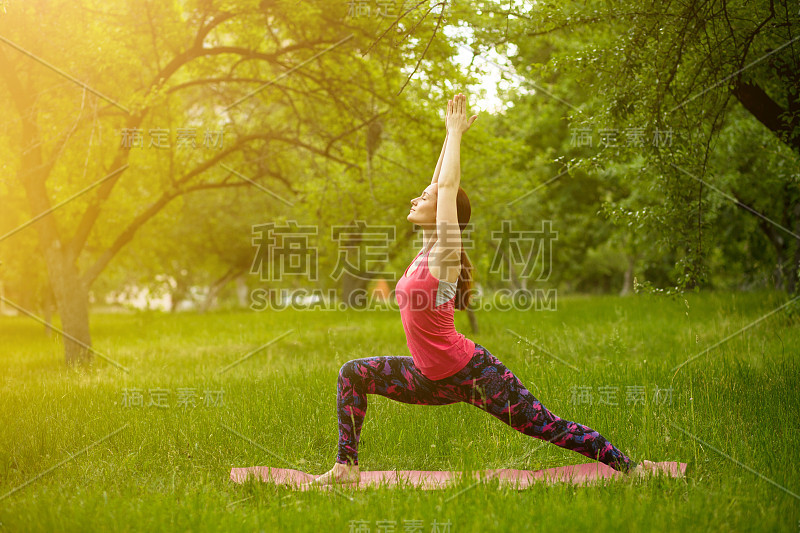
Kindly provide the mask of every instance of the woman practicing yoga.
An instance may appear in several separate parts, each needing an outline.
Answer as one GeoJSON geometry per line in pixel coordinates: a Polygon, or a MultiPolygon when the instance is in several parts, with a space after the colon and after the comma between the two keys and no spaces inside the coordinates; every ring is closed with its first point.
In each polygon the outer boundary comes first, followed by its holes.
{"type": "Polygon", "coordinates": [[[647,460],[638,465],[597,432],[586,426],[560,418],[544,407],[509,369],[485,348],[456,331],[454,325],[454,309],[466,309],[471,285],[470,264],[461,245],[461,233],[469,221],[471,213],[467,195],[460,186],[460,144],[462,135],[478,116],[466,117],[466,97],[460,93],[447,103],[446,121],[447,133],[431,184],[413,201],[407,220],[422,227],[424,246],[397,284],[395,291],[411,356],[377,356],[350,360],[340,368],[337,389],[337,406],[339,438],[336,462],[332,469],[306,485],[359,482],[357,448],[366,411],[368,394],[380,395],[403,403],[422,405],[447,405],[459,402],[469,403],[483,409],[522,433],[574,451],[623,472],[640,474],[654,469],[655,464],[647,460]]]}

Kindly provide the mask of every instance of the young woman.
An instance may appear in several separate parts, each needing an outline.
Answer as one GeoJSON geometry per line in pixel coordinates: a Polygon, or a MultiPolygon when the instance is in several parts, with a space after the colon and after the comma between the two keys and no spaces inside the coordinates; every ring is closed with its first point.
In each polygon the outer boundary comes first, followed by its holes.
{"type": "Polygon", "coordinates": [[[469,271],[472,267],[463,250],[460,237],[471,216],[469,200],[460,185],[460,140],[478,116],[466,117],[466,97],[460,94],[448,101],[446,117],[447,136],[430,185],[414,200],[406,220],[422,227],[424,246],[397,284],[395,292],[411,356],[375,356],[348,361],[340,368],[337,390],[337,409],[339,434],[338,453],[333,468],[306,485],[359,482],[357,448],[366,411],[368,394],[378,394],[407,404],[442,405],[465,402],[485,410],[520,432],[581,454],[610,466],[616,470],[640,475],[655,468],[652,462],[635,463],[596,431],[586,426],[560,418],[544,407],[509,369],[485,348],[457,332],[454,327],[454,309],[466,309],[471,280],[469,271]]]}

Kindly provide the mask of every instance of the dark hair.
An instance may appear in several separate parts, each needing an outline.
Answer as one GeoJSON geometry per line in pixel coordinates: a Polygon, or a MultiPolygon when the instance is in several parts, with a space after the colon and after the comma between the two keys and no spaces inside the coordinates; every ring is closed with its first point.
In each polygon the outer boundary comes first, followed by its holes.
{"type": "Polygon", "coordinates": [[[472,276],[473,266],[469,260],[464,249],[463,240],[463,233],[465,228],[470,220],[471,214],[471,206],[466,192],[459,186],[456,199],[457,213],[460,231],[462,235],[461,256],[461,268],[457,285],[454,307],[460,310],[466,310],[469,306],[473,283],[472,276]]]}

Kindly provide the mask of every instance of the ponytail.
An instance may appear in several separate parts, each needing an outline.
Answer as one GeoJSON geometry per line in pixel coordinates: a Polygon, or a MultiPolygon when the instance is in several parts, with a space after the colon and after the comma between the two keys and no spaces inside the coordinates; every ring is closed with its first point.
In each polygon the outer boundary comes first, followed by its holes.
{"type": "Polygon", "coordinates": [[[461,310],[466,310],[469,306],[472,290],[473,281],[472,278],[472,272],[473,266],[469,260],[462,244],[461,253],[461,268],[457,285],[455,300],[455,308],[461,310]]]}
{"type": "Polygon", "coordinates": [[[471,216],[471,208],[469,200],[465,191],[459,185],[456,201],[459,225],[462,237],[461,254],[461,264],[454,305],[456,309],[465,310],[469,307],[472,291],[473,282],[472,271],[474,267],[468,258],[463,246],[463,234],[471,216]]]}

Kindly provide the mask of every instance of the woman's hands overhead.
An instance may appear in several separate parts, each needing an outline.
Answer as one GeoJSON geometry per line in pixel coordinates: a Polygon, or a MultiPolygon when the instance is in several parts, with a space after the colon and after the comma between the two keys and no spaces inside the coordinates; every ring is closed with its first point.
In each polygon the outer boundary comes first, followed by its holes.
{"type": "Polygon", "coordinates": [[[467,119],[466,110],[467,103],[465,94],[460,93],[451,100],[448,100],[446,116],[446,127],[448,133],[462,133],[468,130],[472,124],[477,118],[476,114],[467,119]]]}

